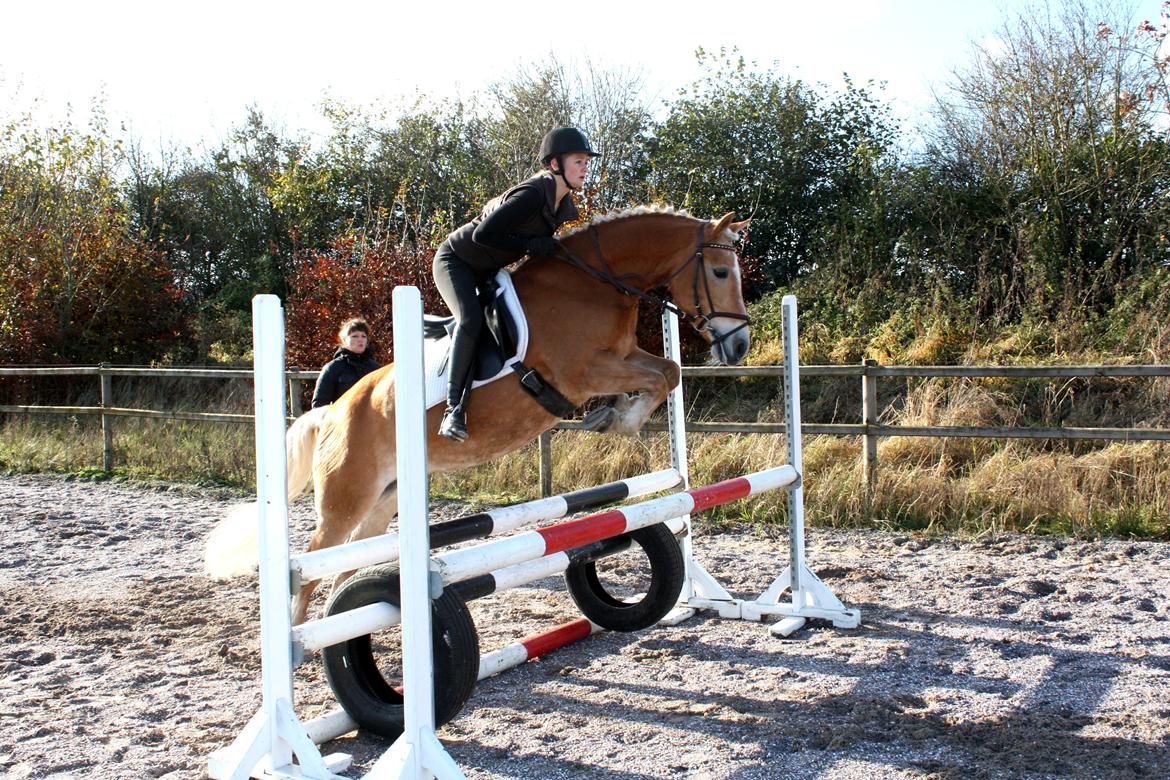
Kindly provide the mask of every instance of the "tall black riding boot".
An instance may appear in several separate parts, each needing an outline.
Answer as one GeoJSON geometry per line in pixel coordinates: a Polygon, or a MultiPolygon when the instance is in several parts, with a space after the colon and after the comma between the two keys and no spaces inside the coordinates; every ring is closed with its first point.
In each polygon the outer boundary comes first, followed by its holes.
{"type": "Polygon", "coordinates": [[[449,377],[447,406],[439,430],[440,435],[458,442],[467,440],[469,433],[466,426],[466,404],[472,377],[472,369],[475,358],[476,344],[468,343],[469,339],[461,338],[461,334],[456,329],[449,358],[449,377]]]}

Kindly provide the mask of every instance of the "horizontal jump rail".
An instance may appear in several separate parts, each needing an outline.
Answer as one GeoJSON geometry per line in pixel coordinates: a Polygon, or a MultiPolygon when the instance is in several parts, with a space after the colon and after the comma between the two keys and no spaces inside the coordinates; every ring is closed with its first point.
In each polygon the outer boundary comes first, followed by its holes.
{"type": "MultiPolygon", "coordinates": [[[[481,657],[477,680],[481,681],[576,642],[605,630],[583,617],[565,623],[552,629],[525,637],[481,657]]],[[[306,722],[304,726],[310,738],[319,745],[359,729],[359,725],[340,707],[306,722]]]]}
{"type": "Polygon", "coordinates": [[[477,679],[481,681],[485,679],[583,639],[604,629],[593,623],[587,618],[582,617],[565,623],[547,631],[531,635],[481,657],[480,668],[477,679]]]}
{"type": "MultiPolygon", "coordinates": [[[[581,617],[564,623],[552,629],[525,637],[482,656],[476,681],[487,679],[605,630],[585,617],[581,617]]],[[[307,733],[314,743],[320,745],[361,728],[341,707],[303,723],[307,733]]]]}
{"type": "Polygon", "coordinates": [[[513,565],[676,518],[762,492],[796,485],[800,477],[792,465],[784,465],[706,486],[643,502],[619,509],[614,509],[492,542],[438,556],[435,560],[441,580],[445,586],[489,572],[496,568],[513,565]]]}
{"type": "MultiPolygon", "coordinates": [[[[564,494],[499,508],[435,524],[429,528],[431,549],[479,538],[484,538],[514,530],[528,523],[557,519],[579,511],[672,488],[681,481],[678,470],[670,468],[564,494]]],[[[399,538],[397,534],[384,534],[375,537],[294,556],[290,562],[292,593],[298,591],[302,584],[333,574],[397,560],[399,556],[399,538]]]]}

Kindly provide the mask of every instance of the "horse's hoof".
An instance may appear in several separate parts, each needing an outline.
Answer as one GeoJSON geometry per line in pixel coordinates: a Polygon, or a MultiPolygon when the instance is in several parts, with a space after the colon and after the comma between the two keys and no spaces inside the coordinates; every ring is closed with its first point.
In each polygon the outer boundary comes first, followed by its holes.
{"type": "Polygon", "coordinates": [[[583,429],[596,432],[605,432],[613,425],[617,418],[617,411],[611,406],[601,406],[587,413],[582,421],[583,429]]]}

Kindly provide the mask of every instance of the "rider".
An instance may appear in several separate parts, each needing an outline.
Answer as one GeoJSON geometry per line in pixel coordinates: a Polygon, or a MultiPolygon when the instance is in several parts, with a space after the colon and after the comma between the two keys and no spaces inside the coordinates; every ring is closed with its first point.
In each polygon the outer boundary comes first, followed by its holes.
{"type": "Polygon", "coordinates": [[[552,236],[562,224],[578,218],[578,212],[569,193],[582,188],[592,157],[600,156],[593,151],[584,133],[573,127],[561,127],[548,132],[541,142],[540,157],[543,170],[488,202],[479,216],[452,232],[440,246],[433,260],[433,272],[438,289],[456,321],[450,349],[447,406],[439,431],[442,436],[460,442],[468,438],[466,423],[466,402],[483,317],[476,286],[525,255],[553,255],[559,242],[552,236]]]}

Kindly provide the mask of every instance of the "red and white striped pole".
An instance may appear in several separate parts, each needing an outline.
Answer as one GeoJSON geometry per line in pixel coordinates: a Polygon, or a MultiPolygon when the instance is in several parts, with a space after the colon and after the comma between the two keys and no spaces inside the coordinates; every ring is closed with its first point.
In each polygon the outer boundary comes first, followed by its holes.
{"type": "Polygon", "coordinates": [[[706,486],[639,503],[628,507],[614,509],[492,542],[442,555],[435,559],[438,572],[445,586],[503,567],[513,565],[615,536],[763,492],[788,486],[797,482],[798,474],[789,464],[706,486]]]}
{"type": "MultiPolygon", "coordinates": [[[[560,495],[493,509],[480,513],[438,523],[430,527],[430,545],[432,549],[478,538],[485,538],[508,532],[530,523],[557,519],[585,510],[666,490],[677,485],[680,480],[678,470],[670,468],[560,495]]],[[[297,590],[303,584],[334,574],[376,564],[392,562],[399,558],[399,536],[392,533],[296,555],[290,561],[293,580],[292,589],[297,590]]]]}
{"type": "MultiPolygon", "coordinates": [[[[534,567],[559,566],[559,553],[660,523],[674,520],[709,508],[768,491],[791,486],[798,481],[798,473],[788,464],[702,487],[595,514],[438,556],[431,560],[443,588],[499,570],[531,563],[534,567]]],[[[293,629],[294,639],[306,650],[315,649],[393,626],[400,620],[397,610],[389,605],[371,605],[355,610],[305,623],[293,629]]],[[[404,557],[402,571],[408,570],[404,557]]]]}
{"type": "Polygon", "coordinates": [[[580,618],[561,625],[553,629],[524,638],[481,657],[478,680],[482,680],[585,638],[603,629],[586,618],[580,618]]]}

